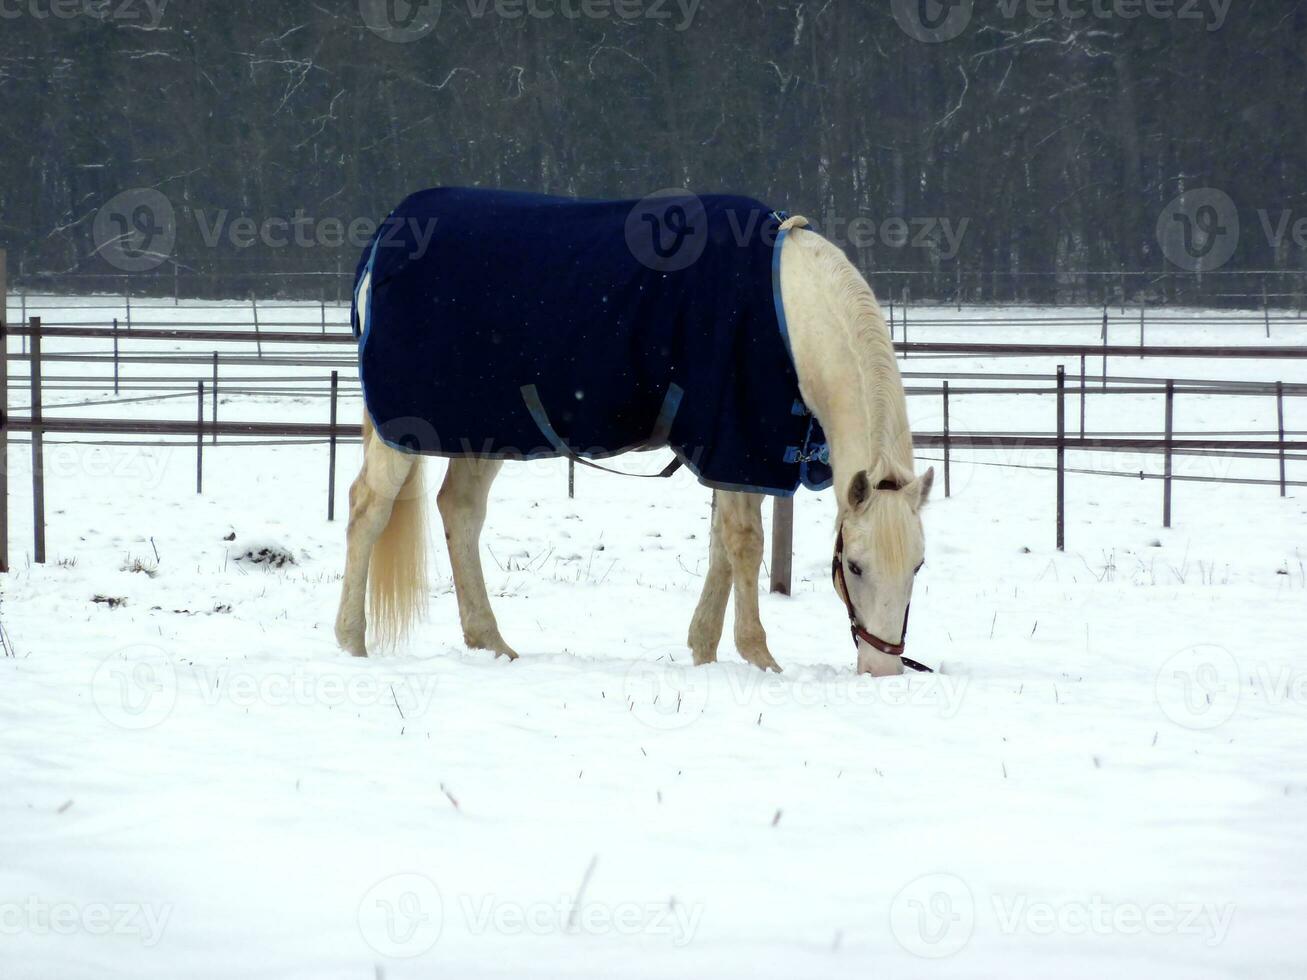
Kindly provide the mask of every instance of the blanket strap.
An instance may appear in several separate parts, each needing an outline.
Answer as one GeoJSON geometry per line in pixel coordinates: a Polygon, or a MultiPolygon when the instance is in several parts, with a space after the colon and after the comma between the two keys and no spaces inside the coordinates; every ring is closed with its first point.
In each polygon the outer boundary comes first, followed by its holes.
{"type": "MultiPolygon", "coordinates": [[[[678,455],[657,474],[643,474],[631,473],[600,465],[580,455],[570,448],[552,426],[535,385],[529,384],[521,387],[520,391],[526,406],[538,428],[551,445],[563,456],[579,464],[608,473],[621,476],[662,479],[672,476],[682,465],[682,460],[678,455]]],[[[651,434],[643,448],[655,448],[668,444],[672,425],[684,393],[678,385],[671,384],[651,434]]]]}

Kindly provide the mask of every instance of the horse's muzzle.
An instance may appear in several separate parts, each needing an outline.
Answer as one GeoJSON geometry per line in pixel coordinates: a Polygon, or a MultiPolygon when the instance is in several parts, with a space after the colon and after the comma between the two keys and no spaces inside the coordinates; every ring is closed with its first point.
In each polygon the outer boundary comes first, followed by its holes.
{"type": "Polygon", "coordinates": [[[859,641],[857,645],[857,674],[869,674],[876,677],[896,676],[904,672],[904,664],[901,657],[879,651],[864,642],[859,641]]]}

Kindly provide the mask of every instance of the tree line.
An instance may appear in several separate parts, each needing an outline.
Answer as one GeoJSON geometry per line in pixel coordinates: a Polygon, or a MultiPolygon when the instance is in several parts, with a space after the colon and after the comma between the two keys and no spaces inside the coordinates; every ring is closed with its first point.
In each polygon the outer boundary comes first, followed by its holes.
{"type": "Polygon", "coordinates": [[[338,295],[357,261],[360,237],[409,191],[438,184],[496,186],[579,196],[636,198],[666,187],[746,193],[809,219],[843,246],[882,292],[974,300],[1245,301],[1265,288],[1276,297],[1301,296],[1307,264],[1307,0],[876,0],[325,0],[309,5],[232,0],[183,6],[160,0],[9,0],[0,15],[0,240],[25,285],[64,289],[111,287],[186,295],[338,295]],[[157,249],[126,270],[104,247],[114,233],[157,249]],[[1230,202],[1189,207],[1190,196],[1209,188],[1230,202]],[[160,194],[170,215],[138,206],[144,190],[160,194]],[[129,205],[120,215],[104,213],[116,198],[129,205]],[[1178,241],[1196,258],[1172,255],[1178,241]]]}

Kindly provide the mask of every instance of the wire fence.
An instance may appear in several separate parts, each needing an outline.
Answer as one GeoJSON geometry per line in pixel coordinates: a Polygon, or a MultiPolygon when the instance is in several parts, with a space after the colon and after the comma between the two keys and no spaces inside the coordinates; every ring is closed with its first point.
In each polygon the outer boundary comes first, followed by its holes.
{"type": "MultiPolygon", "coordinates": [[[[916,445],[943,466],[944,495],[951,495],[952,472],[960,453],[972,454],[966,465],[1008,467],[1056,473],[1058,548],[1065,547],[1065,478],[1067,474],[1159,480],[1163,485],[1163,526],[1171,526],[1172,485],[1177,482],[1277,485],[1281,494],[1305,484],[1288,479],[1287,467],[1307,460],[1307,432],[1285,428],[1285,399],[1307,395],[1307,383],[1117,376],[1107,370],[1112,359],[1307,360],[1307,347],[1271,344],[1227,345],[974,343],[897,340],[910,399],[938,399],[942,424],[939,429],[915,434],[916,445]],[[1015,396],[1056,402],[1056,427],[1053,431],[959,431],[949,423],[952,400],[959,397],[1015,396]],[[1275,399],[1278,426],[1274,429],[1177,430],[1172,422],[1176,396],[1227,396],[1275,399]],[[1119,433],[1086,428],[1086,399],[1149,395],[1165,397],[1165,423],[1157,427],[1119,433]],[[1279,479],[1175,473],[1173,464],[1178,457],[1278,460],[1279,479]],[[915,363],[966,357],[983,363],[1022,358],[1057,362],[1056,372],[907,370],[915,363]],[[1112,471],[1101,467],[1068,467],[1066,453],[1108,452],[1161,458],[1162,473],[1112,471]],[[976,460],[974,454],[1006,453],[1007,460],[976,460]],[[1066,373],[1066,364],[1078,365],[1078,372],[1066,373]],[[1015,463],[1013,455],[1034,454],[1015,463]]],[[[33,315],[26,324],[7,327],[3,355],[0,449],[6,451],[11,432],[33,455],[34,560],[45,561],[44,474],[41,459],[47,437],[51,444],[192,447],[196,455],[196,492],[203,492],[205,446],[326,445],[328,519],[335,517],[336,458],[339,444],[359,441],[360,425],[339,420],[340,398],[359,398],[353,337],[339,315],[315,324],[274,318],[241,324],[203,318],[173,320],[165,325],[137,323],[130,328],[111,317],[103,326],[96,322],[58,320],[53,326],[33,315]],[[219,395],[325,400],[324,422],[253,421],[220,418],[219,395]],[[185,402],[195,406],[193,418],[98,418],[87,415],[66,416],[68,410],[185,402]],[[47,349],[51,343],[101,345],[100,349],[47,349]],[[100,396],[47,404],[48,395],[100,396]],[[154,372],[125,376],[126,367],[156,366],[154,372]],[[96,373],[71,373],[64,368],[85,368],[96,373]],[[27,395],[25,404],[13,404],[20,391],[27,395]],[[136,350],[166,344],[167,350],[136,350]]],[[[0,524],[0,560],[8,567],[8,467],[4,467],[4,523],[0,524]]],[[[1044,317],[1059,326],[1097,326],[1097,319],[1082,316],[1044,317]]],[[[1175,318],[1175,323],[1191,326],[1229,326],[1230,319],[1175,318]]],[[[67,306],[102,324],[103,309],[67,306]]],[[[895,321],[901,338],[911,322],[895,321]]]]}
{"type": "MultiPolygon", "coordinates": [[[[865,266],[860,269],[882,298],[898,303],[1007,304],[1011,303],[1114,305],[1122,308],[1139,304],[1293,309],[1301,317],[1307,307],[1307,268],[1251,269],[1220,269],[1191,272],[1173,268],[1149,270],[1017,269],[970,263],[963,257],[914,269],[888,269],[865,266]]],[[[164,300],[179,305],[199,300],[228,304],[254,296],[332,307],[347,303],[352,289],[356,255],[337,257],[336,269],[274,270],[259,262],[244,268],[232,264],[201,271],[172,259],[153,271],[128,273],[113,271],[29,270],[20,262],[14,272],[15,289],[24,293],[115,294],[130,300],[164,300]]]]}

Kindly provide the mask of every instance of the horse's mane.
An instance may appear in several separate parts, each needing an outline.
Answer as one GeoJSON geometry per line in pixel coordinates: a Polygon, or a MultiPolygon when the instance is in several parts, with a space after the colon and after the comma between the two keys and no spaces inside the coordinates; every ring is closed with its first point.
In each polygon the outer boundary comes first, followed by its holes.
{"type": "Polygon", "coordinates": [[[866,400],[866,425],[880,449],[880,458],[870,475],[873,485],[883,479],[891,479],[903,484],[911,481],[914,473],[912,440],[901,376],[894,353],[893,343],[882,311],[871,287],[839,248],[818,235],[812,234],[811,239],[821,244],[812,251],[814,259],[833,285],[840,308],[847,314],[842,323],[851,360],[857,367],[864,391],[872,391],[872,398],[866,400]]]}

